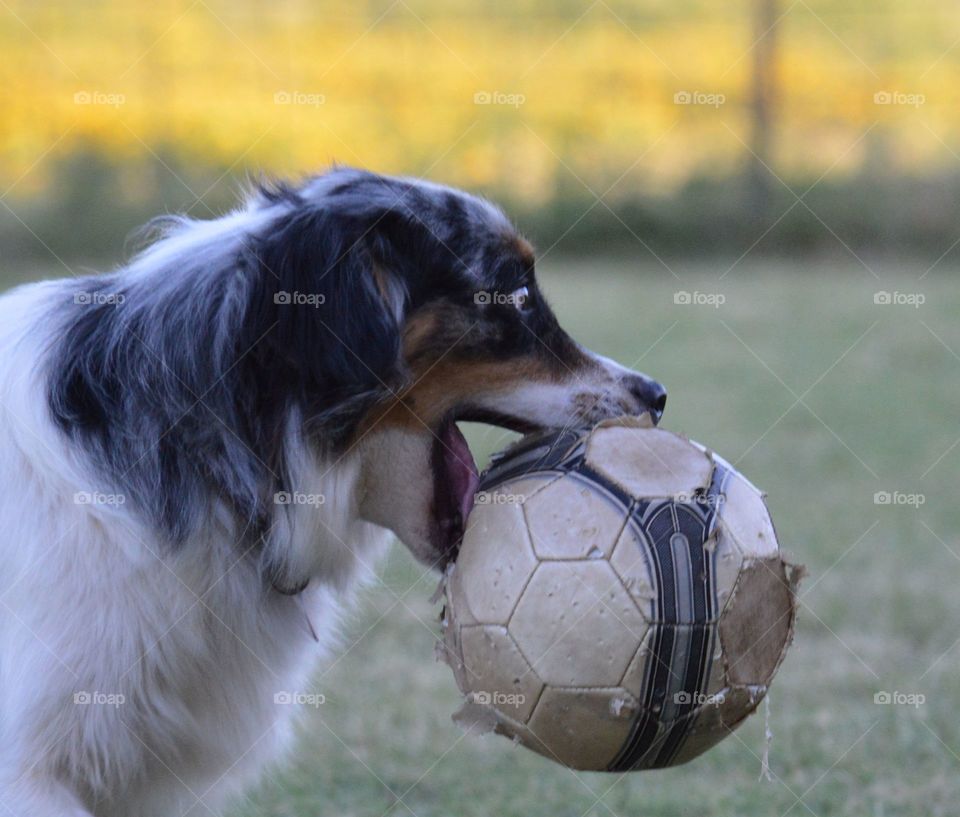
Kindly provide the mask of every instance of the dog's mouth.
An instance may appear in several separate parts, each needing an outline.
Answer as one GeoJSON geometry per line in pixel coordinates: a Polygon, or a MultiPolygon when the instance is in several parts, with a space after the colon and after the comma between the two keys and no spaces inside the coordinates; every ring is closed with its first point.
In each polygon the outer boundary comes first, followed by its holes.
{"type": "Polygon", "coordinates": [[[456,557],[464,533],[466,521],[473,507],[480,480],[479,470],[465,437],[457,425],[457,421],[478,422],[496,426],[524,434],[539,430],[538,425],[508,415],[477,409],[465,409],[445,418],[435,433],[432,455],[434,485],[433,498],[433,544],[436,552],[447,562],[456,557]]]}

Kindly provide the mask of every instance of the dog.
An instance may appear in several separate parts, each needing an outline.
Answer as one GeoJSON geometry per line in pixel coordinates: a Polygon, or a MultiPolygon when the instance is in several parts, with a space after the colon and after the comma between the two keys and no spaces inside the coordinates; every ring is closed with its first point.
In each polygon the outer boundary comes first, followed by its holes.
{"type": "Polygon", "coordinates": [[[496,205],[440,184],[339,167],[296,184],[259,183],[235,212],[209,221],[170,217],[152,225],[152,242],[113,273],[28,284],[0,297],[0,761],[0,813],[24,817],[157,817],[214,813],[289,747],[295,708],[286,704],[293,691],[309,689],[311,671],[334,642],[338,620],[394,535],[425,565],[441,568],[455,557],[479,478],[458,422],[474,420],[521,432],[646,412],[658,421],[667,396],[660,383],[579,347],[561,328],[536,283],[534,252],[496,205]]]}

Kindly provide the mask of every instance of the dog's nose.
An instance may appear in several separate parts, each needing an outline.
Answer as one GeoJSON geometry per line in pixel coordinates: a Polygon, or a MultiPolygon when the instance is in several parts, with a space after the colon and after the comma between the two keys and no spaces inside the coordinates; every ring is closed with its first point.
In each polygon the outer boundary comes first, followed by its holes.
{"type": "Polygon", "coordinates": [[[626,380],[625,384],[630,394],[636,398],[640,405],[640,411],[649,411],[654,424],[658,423],[664,411],[667,398],[667,390],[663,385],[656,381],[642,375],[633,375],[626,380]]]}

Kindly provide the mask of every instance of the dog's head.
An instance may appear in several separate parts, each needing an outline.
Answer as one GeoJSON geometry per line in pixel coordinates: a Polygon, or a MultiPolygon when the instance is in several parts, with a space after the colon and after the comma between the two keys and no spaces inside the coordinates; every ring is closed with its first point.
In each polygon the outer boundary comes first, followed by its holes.
{"type": "Polygon", "coordinates": [[[311,414],[323,431],[339,430],[338,450],[361,456],[364,476],[360,510],[364,518],[393,530],[420,560],[440,564],[455,553],[477,485],[477,468],[456,422],[478,421],[524,432],[550,427],[592,423],[611,416],[648,412],[656,423],[665,407],[666,391],[658,382],[584,349],[562,330],[538,286],[532,249],[497,208],[483,200],[442,186],[341,169],[311,182],[296,195],[324,205],[312,214],[325,228],[309,231],[328,245],[300,248],[283,236],[266,246],[280,248],[283,254],[266,260],[283,286],[323,296],[326,304],[316,304],[315,329],[323,338],[290,338],[306,349],[324,349],[320,368],[336,366],[339,387],[331,392],[329,377],[323,395],[336,401],[317,405],[311,414]]]}
{"type": "Polygon", "coordinates": [[[241,210],[211,221],[168,219],[155,242],[117,272],[66,284],[49,312],[58,329],[46,359],[49,412],[59,428],[87,453],[94,468],[173,549],[187,545],[207,526],[233,525],[235,540],[275,588],[295,591],[320,570],[329,549],[344,543],[358,518],[393,530],[421,561],[434,565],[454,556],[477,483],[476,466],[456,422],[480,421],[522,431],[599,421],[607,416],[648,412],[658,420],[667,396],[660,384],[583,349],[561,329],[538,287],[532,250],[493,204],[446,187],[337,168],[295,187],[262,187],[241,210]],[[327,491],[325,477],[341,492],[322,518],[277,499],[309,484],[327,491]],[[335,518],[341,531],[321,531],[335,518]]]}

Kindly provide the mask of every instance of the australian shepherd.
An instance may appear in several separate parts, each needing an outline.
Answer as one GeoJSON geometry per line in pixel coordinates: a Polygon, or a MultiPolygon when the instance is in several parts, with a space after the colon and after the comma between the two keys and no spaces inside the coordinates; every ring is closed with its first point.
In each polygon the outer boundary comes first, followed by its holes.
{"type": "Polygon", "coordinates": [[[214,813],[288,744],[294,707],[287,705],[291,691],[306,690],[357,584],[395,535],[423,564],[441,567],[455,556],[478,481],[476,467],[457,422],[478,421],[521,432],[644,412],[659,420],[667,395],[659,383],[582,348],[562,330],[536,284],[533,251],[498,208],[485,200],[436,184],[339,168],[296,185],[259,185],[236,212],[213,220],[161,219],[146,250],[110,274],[28,284],[0,299],[0,817],[157,817],[214,813]]]}

